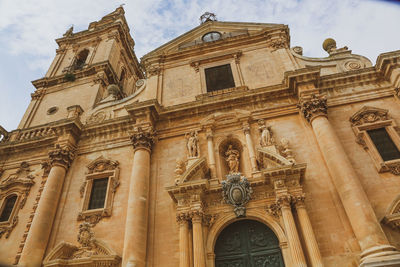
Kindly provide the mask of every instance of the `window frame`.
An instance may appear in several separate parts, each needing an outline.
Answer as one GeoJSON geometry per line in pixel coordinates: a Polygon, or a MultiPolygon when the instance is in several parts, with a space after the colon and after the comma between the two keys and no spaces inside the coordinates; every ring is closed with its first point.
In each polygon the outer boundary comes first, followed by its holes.
{"type": "Polygon", "coordinates": [[[356,142],[363,146],[363,147],[369,154],[373,161],[376,168],[379,173],[390,172],[396,175],[400,175],[400,158],[386,161],[384,161],[368,132],[370,130],[374,130],[384,128],[396,147],[400,152],[400,138],[396,130],[397,126],[394,120],[388,117],[388,110],[365,106],[365,107],[351,117],[352,127],[356,137],[356,142]]]}
{"type": "Polygon", "coordinates": [[[233,81],[235,86],[230,88],[235,88],[240,86],[240,80],[238,76],[238,70],[234,59],[226,59],[228,60],[223,60],[206,64],[200,65],[199,68],[201,83],[201,88],[202,94],[218,94],[229,88],[222,89],[213,91],[208,91],[207,88],[206,76],[205,69],[226,65],[230,65],[231,70],[233,78],[233,81]]]}
{"type": "Polygon", "coordinates": [[[116,161],[107,160],[101,157],[96,160],[87,166],[89,170],[85,177],[85,179],[80,189],[80,193],[83,200],[81,206],[81,210],[78,215],[78,221],[84,220],[91,223],[95,225],[104,217],[110,217],[112,214],[112,209],[113,205],[114,197],[116,190],[119,185],[119,171],[118,162],[116,161]],[[106,193],[104,204],[103,208],[89,209],[89,204],[94,180],[108,178],[106,193]]]}

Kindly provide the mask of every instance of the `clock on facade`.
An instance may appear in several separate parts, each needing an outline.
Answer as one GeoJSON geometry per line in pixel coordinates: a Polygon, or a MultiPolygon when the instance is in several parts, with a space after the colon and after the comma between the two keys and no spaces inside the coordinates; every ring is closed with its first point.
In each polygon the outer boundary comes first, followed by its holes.
{"type": "Polygon", "coordinates": [[[202,38],[203,41],[206,42],[210,42],[219,40],[221,37],[221,33],[217,32],[209,32],[205,34],[202,38]]]}

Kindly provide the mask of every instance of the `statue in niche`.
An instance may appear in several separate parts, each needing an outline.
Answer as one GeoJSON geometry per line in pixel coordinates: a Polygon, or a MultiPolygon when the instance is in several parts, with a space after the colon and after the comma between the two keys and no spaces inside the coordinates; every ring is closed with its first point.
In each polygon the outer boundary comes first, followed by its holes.
{"type": "Polygon", "coordinates": [[[194,158],[199,157],[199,148],[198,137],[198,133],[197,131],[193,131],[191,132],[186,134],[185,136],[187,140],[187,146],[188,158],[194,158]]]}
{"type": "Polygon", "coordinates": [[[240,154],[238,150],[234,149],[233,149],[232,145],[229,145],[229,146],[226,152],[225,151],[226,158],[227,164],[228,162],[229,172],[231,174],[240,172],[239,171],[239,158],[240,154]]]}
{"type": "Polygon", "coordinates": [[[261,133],[260,139],[260,143],[261,147],[265,147],[273,145],[273,140],[271,130],[271,126],[267,126],[264,121],[262,119],[258,121],[260,133],[261,133]]]}

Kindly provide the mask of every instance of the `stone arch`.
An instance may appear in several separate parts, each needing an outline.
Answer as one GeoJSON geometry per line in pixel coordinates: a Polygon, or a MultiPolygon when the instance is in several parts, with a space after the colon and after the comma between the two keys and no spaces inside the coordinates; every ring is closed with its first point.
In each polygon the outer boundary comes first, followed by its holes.
{"type": "Polygon", "coordinates": [[[248,209],[246,212],[246,217],[241,218],[237,218],[233,212],[227,213],[220,216],[216,219],[213,225],[209,229],[206,241],[206,256],[207,266],[214,267],[215,265],[215,258],[214,249],[216,241],[220,233],[229,225],[234,222],[241,220],[254,220],[260,222],[264,224],[272,230],[276,236],[278,238],[284,261],[286,266],[290,266],[291,258],[289,251],[287,238],[283,229],[279,223],[275,218],[268,214],[264,211],[259,209],[248,209]]]}

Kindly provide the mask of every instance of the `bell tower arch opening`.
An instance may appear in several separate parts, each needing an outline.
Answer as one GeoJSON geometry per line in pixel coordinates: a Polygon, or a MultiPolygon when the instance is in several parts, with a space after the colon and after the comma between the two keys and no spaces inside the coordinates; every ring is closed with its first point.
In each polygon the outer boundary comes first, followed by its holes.
{"type": "Polygon", "coordinates": [[[285,267],[278,239],[274,232],[267,226],[260,222],[246,219],[234,222],[223,229],[217,238],[214,249],[215,257],[215,267],[231,266],[268,267],[285,267]]]}

